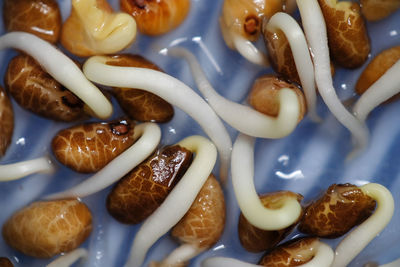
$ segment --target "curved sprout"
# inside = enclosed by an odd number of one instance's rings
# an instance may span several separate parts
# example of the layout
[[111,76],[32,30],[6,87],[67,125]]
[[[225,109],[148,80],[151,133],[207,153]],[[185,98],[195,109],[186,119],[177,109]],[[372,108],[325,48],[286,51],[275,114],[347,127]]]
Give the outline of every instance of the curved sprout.
[[338,267],[347,266],[368,244],[377,235],[383,230],[390,221],[394,212],[394,200],[389,190],[380,184],[370,183],[360,187],[361,190],[367,195],[374,199],[377,203],[377,207],[374,213],[365,221],[350,233],[340,242],[335,251],[335,258],[331,267]]
[[170,253],[161,263],[157,264],[150,264],[149,267],[160,267],[179,266],[180,263],[187,262],[192,259],[205,250],[205,248],[200,248],[196,246],[193,244],[183,244]]
[[255,64],[263,66],[268,67],[270,64],[266,56],[266,55],[256,48],[252,42],[246,39],[238,34],[233,34],[233,32],[231,36],[233,45],[240,54],[249,61]]
[[41,157],[35,159],[9,164],[4,165],[0,165],[0,181],[10,181],[19,179],[35,173],[54,173],[54,165],[48,157]]
[[251,224],[261,229],[268,230],[278,230],[286,228],[296,222],[301,214],[302,209],[299,203],[296,199],[290,199],[282,200],[281,207],[278,209],[269,209],[264,206],[256,192],[253,179],[254,175],[254,138],[241,134],[240,133],[234,144],[232,152],[231,169],[232,181],[237,201],[244,216]]
[[199,136],[191,136],[177,143],[196,154],[193,161],[181,179],[167,197],[161,205],[142,225],[135,237],[126,266],[133,267],[137,267],[141,266],[150,247],[163,235],[167,232],[184,216],[191,206],[196,197],[212,170],[216,161],[217,153],[215,146],[206,138]]
[[83,74],[79,67],[69,58],[51,44],[32,34],[21,32],[11,32],[0,37],[0,50],[8,48],[14,48],[23,51],[31,56],[56,80],[66,87],[88,105],[88,106],[98,118],[104,119],[108,118],[112,113],[112,105],[96,86],[93,85]]
[[228,169],[232,144],[230,137],[224,125],[220,119],[206,102],[189,87],[177,79],[171,76],[161,72],[145,68],[123,67],[106,65],[107,57],[95,56],[87,60],[83,67],[83,71],[88,78],[94,82],[110,86],[128,88],[138,88],[153,93],[157,95],[181,109],[198,122],[205,132],[216,145],[220,155],[221,160],[220,177],[222,181],[226,181],[228,174]]
[[[315,248],[314,252],[314,256],[311,260],[306,263],[301,265],[296,265],[299,267],[330,267],[332,262],[334,258],[334,253],[330,246],[320,241],[318,241]],[[203,261],[201,265],[203,267],[218,267],[222,266],[239,267],[258,267],[262,265],[251,264],[244,262],[232,258],[216,257],[212,257],[214,258],[209,258]]]
[[342,124],[351,132],[353,136],[354,146],[352,151],[347,158],[352,158],[362,151],[367,145],[369,137],[368,131],[365,125],[361,122],[346,109],[339,99],[334,88],[331,74],[329,52],[327,37],[326,27],[323,15],[317,0],[297,0],[297,2],[306,36],[313,55],[314,68],[315,72],[315,78],[318,89],[323,100],[325,102],[329,109],[338,120]]
[[364,92],[356,103],[354,107],[353,111],[355,115],[360,121],[364,122],[371,111],[380,104],[396,94],[400,92],[400,60],[399,60],[390,68],[373,84]]
[[253,63],[259,65],[263,66],[268,67],[270,64],[266,55],[257,49],[252,42],[251,42],[237,33],[234,33],[228,29],[228,27],[222,18],[220,18],[220,28],[224,39],[226,43],[230,48],[238,51],[244,58]]
[[317,115],[316,106],[316,89],[314,77],[314,68],[304,34],[298,23],[289,15],[282,12],[275,13],[269,21],[264,20],[265,26],[263,28],[271,32],[275,32],[280,29],[285,35],[288,41],[293,54],[296,67],[305,96],[307,103],[307,107],[310,118],[314,121],[318,122],[322,119]]
[[178,47],[169,48],[168,54],[173,56],[182,57],[187,60],[192,71],[196,84],[203,95],[207,100],[218,115],[231,126],[241,132],[254,137],[271,138],[281,138],[291,133],[297,125],[300,112],[300,106],[297,94],[290,89],[284,88],[279,91],[280,109],[277,117],[271,117],[255,110],[253,108],[236,103],[225,98],[218,94],[209,82],[194,55],[184,48]]
[[136,126],[135,127],[133,135],[133,139],[135,140],[140,137],[134,144],[125,151],[110,162],[96,174],[77,185],[65,191],[53,194],[44,198],[50,200],[68,198],[82,198],[98,192],[113,184],[147,158],[155,149],[159,143],[161,138],[161,131],[158,125],[154,123],[144,123]]
[[59,257],[55,260],[50,263],[51,264],[46,265],[46,267],[68,267],[75,263],[79,258],[86,259],[88,255],[88,254],[87,250],[83,248],[78,248]]

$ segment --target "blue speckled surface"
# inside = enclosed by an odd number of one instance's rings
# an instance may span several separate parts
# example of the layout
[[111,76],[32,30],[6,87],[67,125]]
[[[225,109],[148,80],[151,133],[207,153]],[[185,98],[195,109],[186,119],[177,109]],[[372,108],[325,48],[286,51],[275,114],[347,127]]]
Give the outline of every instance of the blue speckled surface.
[[[333,183],[351,182],[360,185],[368,181],[381,183],[390,189],[394,197],[397,207],[400,203],[400,127],[399,121],[400,103],[396,102],[379,108],[373,112],[368,119],[368,126],[371,132],[371,141],[368,149],[362,156],[351,162],[345,162],[344,159],[351,147],[350,133],[336,121],[319,98],[319,113],[325,118],[321,124],[314,124],[306,117],[291,135],[281,140],[257,140],[255,155],[255,182],[258,192],[262,193],[270,191],[286,189],[300,193],[305,196],[305,202],[309,201]],[[262,68],[247,62],[235,52],[227,48],[223,42],[218,24],[218,17],[221,9],[222,1],[205,0],[192,0],[192,6],[188,19],[176,30],[163,36],[155,38],[140,36],[128,51],[143,55],[157,64],[168,73],[180,79],[197,91],[185,62],[163,56],[158,52],[163,48],[178,42],[196,54],[211,82],[219,92],[232,100],[240,102],[244,101],[254,78],[271,70]],[[119,224],[106,213],[105,206],[105,198],[109,189],[82,200],[93,210],[94,228],[91,237],[82,245],[90,250],[90,257],[84,266],[124,266],[132,240],[139,226],[128,226]],[[34,175],[18,181],[0,183],[0,226],[16,210],[50,192],[55,192],[78,183],[86,176],[77,174],[60,165],[57,174],[50,176]],[[7,163],[33,158],[47,153],[51,154],[49,142],[56,132],[70,124],[52,122],[38,117],[21,109],[14,101],[15,127],[12,144],[0,163]],[[202,259],[212,256],[231,256],[255,263],[261,254],[248,253],[240,246],[236,230],[239,212],[230,183],[225,190],[227,206],[227,225],[222,239],[210,250],[202,254],[191,262],[191,267],[199,267]],[[390,224],[349,266],[361,266],[369,261],[384,263],[400,257],[400,210],[396,208],[395,214]],[[400,44],[400,10],[386,19],[376,23],[369,23],[368,28],[371,39],[373,56],[383,49]],[[178,109],[173,121],[162,125],[163,136],[162,144],[171,144],[191,134],[204,134],[199,126]],[[338,94],[342,100],[352,97],[354,84],[365,65],[359,69],[350,71],[338,69],[334,78],[335,86]],[[7,246],[0,237],[0,256],[6,256],[12,259],[15,266],[44,266],[48,261],[25,257]],[[178,245],[166,235],[157,242],[149,252],[146,263],[153,259],[160,259]],[[9,59],[16,53],[8,50],[0,52],[0,75],[3,76]],[[70,1],[59,0],[64,19],[69,15]],[[326,241],[334,247],[340,239]],[[236,132],[228,127],[232,137],[236,138]],[[118,1],[108,1],[113,3],[114,8],[118,10]],[[121,112],[117,110],[112,117],[118,117]],[[295,231],[289,238],[297,236]],[[0,21],[1,32],[4,27]]]

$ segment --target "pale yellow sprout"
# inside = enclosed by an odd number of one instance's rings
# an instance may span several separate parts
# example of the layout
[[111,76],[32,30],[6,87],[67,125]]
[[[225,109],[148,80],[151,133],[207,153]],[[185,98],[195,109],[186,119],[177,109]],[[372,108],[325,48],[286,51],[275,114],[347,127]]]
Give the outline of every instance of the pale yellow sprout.
[[84,75],[80,69],[72,60],[51,44],[36,36],[35,35],[23,32],[11,32],[0,37],[0,50],[8,48],[14,48],[22,51],[33,57],[41,66],[49,74],[56,80],[68,89],[78,97],[90,108],[94,115],[101,119],[105,119],[111,116],[113,110],[111,104],[98,88],[91,83]]
[[223,123],[208,104],[197,94],[189,87],[177,79],[167,74],[147,68],[125,67],[107,65],[108,58],[103,56],[94,56],[87,60],[83,66],[83,70],[86,76],[94,82],[109,86],[127,88],[138,88],[152,93],[157,95],[173,105],[181,109],[194,119],[203,129],[217,147],[221,159],[220,172],[220,177],[222,181],[226,181],[228,174],[228,169],[232,144],[231,139]]
[[10,181],[19,179],[35,173],[54,173],[54,165],[48,157],[41,157],[34,159],[10,164],[0,165],[0,181]]
[[353,110],[355,115],[360,121],[365,122],[368,115],[373,109],[383,102],[400,92],[400,84],[399,86],[400,78],[400,59],[392,66],[375,82],[364,92],[356,103]]
[[289,15],[283,12],[279,12],[272,16],[270,20],[264,20],[265,25],[264,29],[270,32],[275,32],[280,29],[285,35],[289,43],[293,55],[296,68],[305,96],[307,103],[307,108],[311,119],[315,121],[321,121],[316,110],[316,88],[315,83],[314,68],[306,39],[302,30],[297,22]]
[[83,248],[78,248],[61,256],[56,259],[46,266],[47,267],[68,267],[75,263],[76,261],[80,259],[80,258],[85,259],[87,258],[88,254],[87,250]]
[[129,267],[137,267],[141,266],[149,249],[159,238],[170,230],[187,212],[190,208],[197,195],[206,181],[212,170],[216,161],[217,153],[215,146],[206,138],[199,136],[189,136],[177,144],[189,150],[195,154],[194,160],[181,179],[161,205],[142,225],[135,237],[126,266]]
[[149,267],[175,267],[179,266],[183,263],[188,262],[193,258],[198,255],[206,249],[204,248],[200,248],[191,244],[183,244],[174,250],[164,259],[159,263],[154,262],[150,263]]
[[296,198],[288,198],[282,199],[280,207],[276,209],[270,209],[265,207],[262,203],[255,189],[254,180],[254,138],[241,134],[240,133],[234,144],[231,159],[231,167],[232,181],[236,198],[243,215],[250,223],[258,228],[265,230],[278,230],[286,228],[296,222],[301,214],[302,209]]
[[352,152],[350,153],[349,158],[353,157],[365,149],[367,145],[369,137],[369,133],[364,124],[357,119],[354,115],[350,113],[339,99],[333,86],[327,36],[326,24],[320,7],[317,0],[297,0],[297,4],[299,9],[306,37],[313,56],[313,61],[315,73],[315,79],[318,90],[323,100],[329,109],[336,118],[342,124],[352,133],[355,144]]
[[335,251],[335,258],[331,267],[340,267],[345,266],[351,262],[368,244],[373,239],[383,230],[390,221],[394,212],[394,201],[392,195],[388,189],[379,184],[374,183],[370,183],[360,187],[364,194],[366,194],[377,202],[377,207],[373,214],[359,226],[350,233],[340,242]]
[[72,10],[70,16],[63,25],[61,37],[61,42],[70,52],[79,56],[89,56],[99,54],[112,54],[120,51],[129,46],[135,39],[137,30],[136,23],[133,17],[128,14],[120,12],[114,13],[106,0],[72,0]]
[[265,138],[281,138],[290,134],[297,126],[300,114],[300,105],[298,96],[294,91],[288,88],[284,88],[279,91],[279,113],[277,117],[269,116],[257,111],[249,106],[242,105],[227,99],[217,93],[206,77],[200,65],[197,61],[194,55],[187,50],[180,47],[174,47],[169,49],[168,54],[170,55],[182,57],[187,60],[198,88],[215,112],[226,122],[231,126],[241,132],[251,136]]

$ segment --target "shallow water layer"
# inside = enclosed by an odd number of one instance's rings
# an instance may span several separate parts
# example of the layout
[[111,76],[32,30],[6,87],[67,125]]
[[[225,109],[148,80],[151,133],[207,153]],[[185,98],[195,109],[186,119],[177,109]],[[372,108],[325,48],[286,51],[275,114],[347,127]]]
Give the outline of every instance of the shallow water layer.
[[[396,102],[380,107],[373,111],[367,121],[371,136],[370,144],[366,152],[355,160],[348,162],[344,160],[352,145],[350,134],[329,112],[322,101],[318,98],[318,112],[323,118],[323,123],[315,124],[307,116],[291,135],[279,140],[257,140],[255,154],[255,183],[259,193],[281,190],[291,190],[303,195],[307,203],[333,183],[352,183],[360,185],[370,182],[378,182],[391,189],[397,207],[400,203],[400,124],[396,123],[400,112],[400,103]],[[185,61],[167,57],[162,53],[163,49],[177,45],[190,49],[198,58],[207,76],[217,91],[233,101],[244,102],[252,82],[257,77],[273,70],[253,65],[225,46],[217,23],[223,1],[193,0],[189,16],[179,28],[165,35],[152,38],[139,35],[135,43],[125,51],[142,55],[159,65],[164,71],[181,80],[198,92]],[[105,200],[110,188],[83,200],[93,212],[94,220],[93,234],[82,246],[89,249],[89,258],[83,266],[124,266],[131,243],[139,226],[122,225],[109,216],[105,208]],[[0,226],[16,210],[44,195],[62,190],[80,182],[88,176],[77,174],[57,163],[57,172],[52,175],[33,175],[18,181],[0,183]],[[11,145],[0,163],[9,163],[33,158],[46,154],[52,156],[49,142],[56,132],[73,124],[52,122],[25,111],[13,102],[15,114],[15,128]],[[230,182],[224,190],[227,206],[227,225],[222,239],[210,250],[191,261],[190,267],[198,267],[203,259],[213,256],[230,256],[254,263],[260,258],[260,254],[248,253],[240,245],[237,233],[239,211]],[[356,267],[373,260],[382,264],[400,257],[400,213],[396,210],[393,219],[383,232],[368,245],[350,265]],[[383,21],[367,24],[372,46],[371,58],[382,50],[400,44],[400,10]],[[195,134],[205,135],[201,128],[183,112],[176,109],[175,118],[170,122],[162,125],[162,144],[172,144],[187,136]],[[354,85],[364,66],[353,71],[337,69],[334,81],[339,97],[344,101],[354,96]],[[26,257],[7,246],[0,237],[0,256],[6,256],[12,260],[15,266],[42,266],[50,261]],[[162,259],[177,245],[169,236],[165,236],[156,243],[148,254],[144,266],[152,260]],[[0,51],[0,75],[3,76],[9,59],[16,54],[13,50]],[[64,18],[70,13],[70,1],[58,0]],[[112,118],[118,118],[122,113],[117,106]],[[234,141],[238,132],[227,126]],[[109,1],[115,9],[119,9],[118,0]],[[325,240],[334,247],[338,240]],[[0,28],[4,32],[3,24],[0,20]],[[299,235],[295,231],[289,238]]]

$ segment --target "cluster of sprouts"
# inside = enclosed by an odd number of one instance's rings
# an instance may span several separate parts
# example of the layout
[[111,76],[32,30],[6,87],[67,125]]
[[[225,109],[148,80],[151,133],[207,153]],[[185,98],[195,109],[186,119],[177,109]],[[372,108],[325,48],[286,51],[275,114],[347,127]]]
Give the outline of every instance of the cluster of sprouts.
[[[234,192],[241,212],[250,224],[262,230],[272,231],[285,229],[296,224],[304,214],[298,199],[282,197],[273,209],[265,206],[257,193],[254,183],[254,148],[255,138],[266,138],[277,139],[290,135],[303,117],[301,101],[295,91],[289,88],[281,88],[277,94],[278,115],[274,116],[264,114],[248,106],[236,103],[223,97],[213,88],[193,54],[183,48],[173,47],[168,49],[168,55],[183,58],[188,62],[197,86],[203,98],[181,81],[160,71],[142,67],[130,67],[112,64],[112,56],[99,56],[118,52],[130,45],[136,38],[136,21],[131,15],[113,12],[107,1],[86,0],[73,0],[71,15],[64,24],[61,39],[62,45],[73,54],[85,57],[89,56],[81,70],[77,64],[51,44],[30,33],[22,32],[11,32],[0,37],[0,49],[15,48],[33,57],[48,74],[83,101],[88,113],[100,119],[108,119],[113,113],[112,103],[92,82],[103,86],[140,89],[155,94],[183,111],[198,123],[210,140],[201,136],[190,136],[176,144],[194,153],[194,160],[162,203],[143,223],[134,238],[126,266],[141,267],[150,248],[185,217],[209,178],[219,155],[220,161],[220,180],[226,184],[230,169]],[[287,39],[305,96],[309,117],[315,122],[321,121],[316,109],[316,89],[333,115],[351,132],[355,146],[349,157],[359,154],[368,144],[369,133],[365,123],[367,116],[375,107],[400,92],[399,82],[400,60],[391,67],[359,98],[352,112],[348,111],[338,98],[332,81],[327,25],[318,0],[282,0],[257,1],[225,0],[219,22],[224,40],[229,47],[236,50],[252,63],[269,66],[267,56],[253,45],[263,30],[274,33],[281,30]],[[29,246],[35,247],[36,234],[31,234],[32,240],[20,246],[24,236],[20,228],[35,232],[26,216],[21,220],[16,217],[37,212],[37,205],[56,221],[65,219],[62,202],[72,202],[68,205],[85,211],[80,219],[86,222],[79,225],[74,244],[67,252],[46,266],[69,266],[81,258],[87,258],[87,249],[77,248],[91,232],[91,213],[79,199],[87,197],[104,189],[115,183],[148,158],[155,151],[161,140],[161,130],[157,124],[150,122],[136,125],[131,137],[134,143],[88,179],[64,191],[45,196],[45,201],[35,203],[20,211],[7,222],[7,229],[3,231],[10,241],[14,233],[20,237],[12,246],[31,255]],[[339,267],[348,265],[386,226],[394,214],[394,201],[390,191],[380,184],[369,183],[358,188],[367,196],[374,200],[377,206],[373,214],[343,238],[334,250],[328,245],[316,238],[308,242],[309,259],[297,266],[308,267]],[[39,158],[0,166],[0,181],[14,180],[36,173],[54,173],[54,165],[48,156]],[[180,264],[188,261],[207,249],[196,244],[185,243],[176,249],[157,266]],[[176,3],[167,6],[169,12],[176,15],[168,27],[159,31],[152,30],[146,34],[158,35],[177,27],[186,16],[190,5],[185,1],[185,10],[175,10]],[[244,267],[259,266],[231,258],[211,257],[202,262],[203,267],[224,266]],[[288,15],[298,4],[304,32],[296,21]],[[240,132],[233,145],[223,121]],[[133,7],[125,3],[125,7],[134,13],[135,8],[144,9],[146,1],[137,1]],[[398,260],[383,266],[387,267],[399,265]],[[56,205],[59,210],[55,212],[46,206]],[[63,252],[62,248],[56,248],[54,255]]]
[[[14,48],[22,51],[30,55],[41,64],[42,67],[55,79],[84,101],[92,112],[100,118],[106,118],[110,116],[112,112],[112,105],[96,86],[89,82],[77,65],[68,57],[49,43],[32,34],[23,32],[11,32],[0,37],[0,50],[8,48]],[[48,157],[41,157],[36,159],[1,166],[2,174],[0,178],[2,181],[18,179],[34,173],[51,173],[55,168]]]
[[[83,71],[87,78],[94,82],[108,86],[130,88],[136,88],[151,92],[159,96],[184,111],[196,121],[198,122],[205,132],[215,144],[219,152],[221,160],[221,165],[220,176],[222,180],[226,180],[228,175],[228,168],[232,143],[229,135],[225,127],[220,119],[206,102],[189,87],[177,79],[161,72],[149,69],[132,67],[123,67],[107,65],[107,57],[95,56],[88,59],[83,66]],[[175,97],[179,94],[179,98]]]
[[12,48],[20,50],[30,55],[55,79],[72,92],[84,102],[97,118],[105,119],[111,116],[113,110],[111,104],[98,88],[88,80],[77,65],[66,55],[52,45],[36,36],[35,35],[23,32],[11,32],[0,37],[0,50],[8,48]]
[[296,128],[300,114],[300,107],[299,100],[295,92],[288,88],[284,88],[279,91],[279,104],[280,110],[276,118],[261,113],[247,106],[236,103],[225,98],[218,94],[209,82],[193,54],[182,48],[175,47],[168,50],[168,54],[175,56],[184,57],[188,62],[193,74],[193,76],[199,89],[214,111],[226,122],[234,128],[241,132],[254,137],[271,138],[281,138],[290,134]]
[[332,113],[352,134],[354,138],[355,146],[349,157],[355,156],[366,148],[369,136],[366,126],[361,122],[352,114],[348,111],[339,99],[333,86],[330,63],[327,35],[324,18],[320,7],[317,0],[298,0],[297,3],[302,20],[302,24],[313,56],[313,60],[315,75],[315,81],[319,92],[324,101]]
[[[300,81],[305,93],[309,115],[312,120],[319,121],[320,119],[316,112],[316,88],[329,109],[338,120],[352,133],[354,144],[353,150],[348,157],[352,158],[364,150],[368,144],[369,134],[364,120],[372,110],[380,104],[399,92],[397,72],[398,74],[398,63],[394,65],[360,97],[354,107],[353,112],[349,112],[339,99],[334,88],[331,73],[331,67],[329,55],[328,36],[325,18],[317,0],[296,1],[301,16],[304,33],[294,19],[286,13],[277,12],[271,16],[261,15],[264,9],[255,2],[248,6],[254,5],[254,10],[249,7],[242,7],[242,14],[233,7],[231,1],[225,1],[221,18],[221,28],[227,45],[236,48],[251,61],[260,63],[265,56],[260,57],[256,60],[252,59],[255,55],[260,53],[256,48],[248,49],[247,53],[240,47],[245,47],[243,40],[234,42],[245,36],[246,25],[241,25],[247,20],[241,17],[246,13],[249,18],[255,11],[258,22],[262,16],[263,27],[258,26],[257,31],[261,28],[265,31],[271,32],[282,31],[289,42]],[[189,63],[196,74],[196,81],[200,89],[207,99],[215,93],[204,93],[205,89],[211,92],[209,83],[203,80],[204,75],[195,67],[195,63]],[[192,57],[183,52],[172,51],[169,53],[186,57],[189,61],[193,61]],[[236,16],[236,23],[222,23],[234,15]],[[214,109],[221,106],[220,101],[213,105],[214,100],[208,100]],[[351,9],[346,4],[338,5],[338,8]],[[255,136],[255,134],[245,132],[239,127],[240,132]],[[225,115],[219,113],[215,110],[225,121]],[[248,51],[257,51],[257,53],[249,53]],[[251,37],[256,38],[258,33]],[[232,125],[237,129],[237,125]],[[226,121],[231,125],[233,123]],[[380,8],[379,4],[375,4]]]
[[[321,241],[312,244],[316,248],[312,250],[314,254],[308,262],[297,266],[308,267],[336,267],[347,266],[369,243],[373,239],[383,230],[390,221],[394,212],[394,200],[389,190],[380,184],[372,183],[367,184],[359,187],[364,194],[376,201],[377,206],[373,214],[359,226],[353,230],[339,243],[334,251],[327,245]],[[242,267],[259,266],[230,258],[216,257],[205,259],[202,265],[207,267],[228,266]],[[256,222],[256,216],[249,216],[247,220]],[[275,225],[281,229],[287,226],[283,223],[279,223]],[[280,208],[276,212],[282,212]],[[293,260],[289,258],[286,260],[290,261]],[[240,168],[244,168],[243,164]]]

